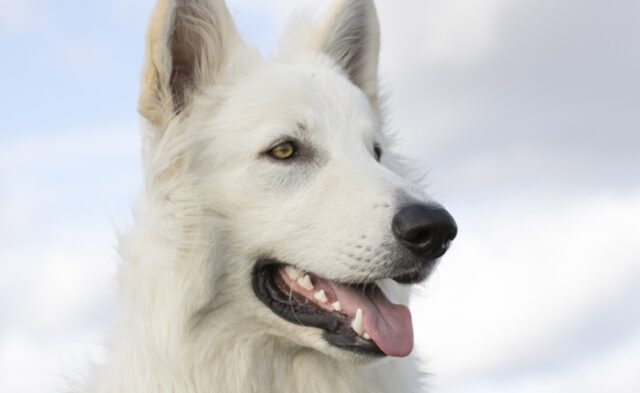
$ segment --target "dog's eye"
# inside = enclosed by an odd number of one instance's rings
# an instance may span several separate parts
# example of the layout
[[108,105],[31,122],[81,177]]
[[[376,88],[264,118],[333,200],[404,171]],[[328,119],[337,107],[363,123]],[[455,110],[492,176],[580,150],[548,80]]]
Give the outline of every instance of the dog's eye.
[[375,157],[378,162],[380,161],[382,155],[382,151],[381,147],[377,144],[375,144],[373,149]]
[[295,144],[289,140],[285,142],[281,143],[274,147],[269,151],[269,155],[273,158],[280,160],[286,160],[294,157],[298,154],[298,150]]

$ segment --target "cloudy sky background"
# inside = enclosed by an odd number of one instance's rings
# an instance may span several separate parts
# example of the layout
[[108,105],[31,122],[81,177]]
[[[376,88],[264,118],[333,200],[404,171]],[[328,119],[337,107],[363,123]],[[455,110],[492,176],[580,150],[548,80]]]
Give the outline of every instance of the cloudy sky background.
[[[419,291],[413,305],[418,349],[429,372],[432,393],[636,393],[640,391],[640,54],[640,3],[636,0],[475,0],[377,1],[383,30],[382,75],[389,94],[390,122],[401,137],[398,149],[428,172],[429,191],[449,208],[460,224],[459,238],[433,278]],[[66,376],[83,373],[88,359],[101,360],[100,342],[114,319],[117,305],[113,278],[116,270],[115,229],[127,227],[141,181],[136,106],[144,33],[153,0],[94,2],[75,0],[0,0],[1,108],[0,147],[0,392],[46,393],[66,385]],[[229,5],[245,37],[269,54],[296,0],[230,0]]]

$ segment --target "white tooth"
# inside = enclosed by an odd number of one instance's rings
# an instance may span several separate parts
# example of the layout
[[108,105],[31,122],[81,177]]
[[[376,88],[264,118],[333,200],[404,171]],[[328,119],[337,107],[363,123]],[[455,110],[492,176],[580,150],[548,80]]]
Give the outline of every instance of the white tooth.
[[327,303],[328,300],[324,290],[319,290],[314,294],[314,298],[322,303]]
[[285,272],[290,279],[294,281],[298,279],[302,274],[302,272],[298,269],[292,266],[286,266],[285,268]]
[[342,310],[341,305],[339,301],[335,301],[337,302],[332,303],[332,309],[336,311],[340,311]]
[[371,340],[371,336],[367,333],[365,332],[362,336],[363,338],[367,340]]
[[353,320],[351,326],[355,332],[359,335],[361,335],[364,333],[363,326],[363,313],[362,309],[358,308],[356,312],[355,318]]
[[299,285],[303,288],[308,290],[312,290],[315,288],[314,287],[308,274],[303,275],[305,276],[300,277],[297,281],[298,285]]

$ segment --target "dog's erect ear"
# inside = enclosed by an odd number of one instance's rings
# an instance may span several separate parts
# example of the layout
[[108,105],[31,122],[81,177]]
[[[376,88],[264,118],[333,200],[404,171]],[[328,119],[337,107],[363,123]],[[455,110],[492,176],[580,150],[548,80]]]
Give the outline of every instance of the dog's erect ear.
[[343,68],[353,83],[362,89],[373,102],[377,102],[377,96],[378,82],[377,77],[380,40],[379,34],[379,24],[375,7],[373,0],[335,0],[335,3],[317,34],[321,51],[328,55]]
[[139,106],[139,112],[154,126],[163,128],[173,116],[187,109],[194,94],[198,88],[214,84],[222,71],[232,52],[243,44],[227,8],[223,0],[159,0],[152,18],[147,38],[147,50]]

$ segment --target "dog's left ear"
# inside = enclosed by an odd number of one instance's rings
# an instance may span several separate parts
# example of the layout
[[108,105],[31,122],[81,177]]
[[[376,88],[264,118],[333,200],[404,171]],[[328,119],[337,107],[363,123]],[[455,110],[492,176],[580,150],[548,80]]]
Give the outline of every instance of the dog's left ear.
[[353,83],[364,91],[373,103],[377,105],[378,95],[378,80],[377,76],[380,40],[379,24],[377,14],[373,0],[336,0],[316,35],[321,51],[330,57],[342,68]]

